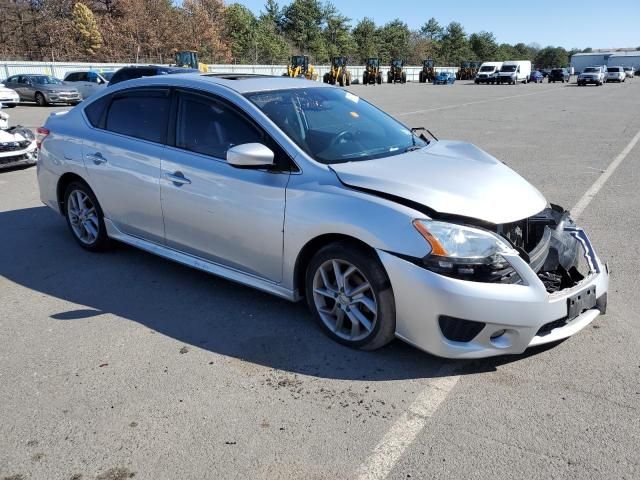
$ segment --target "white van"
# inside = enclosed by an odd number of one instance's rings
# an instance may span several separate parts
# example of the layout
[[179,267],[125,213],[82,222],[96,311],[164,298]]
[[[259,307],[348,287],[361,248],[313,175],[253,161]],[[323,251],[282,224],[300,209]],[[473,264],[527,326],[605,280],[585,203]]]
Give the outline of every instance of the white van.
[[475,76],[475,84],[484,83],[490,83],[495,84],[497,73],[503,65],[503,62],[483,62]]
[[524,61],[504,61],[496,79],[498,83],[507,83],[511,84],[524,83],[528,83],[531,72],[531,61],[526,60]]

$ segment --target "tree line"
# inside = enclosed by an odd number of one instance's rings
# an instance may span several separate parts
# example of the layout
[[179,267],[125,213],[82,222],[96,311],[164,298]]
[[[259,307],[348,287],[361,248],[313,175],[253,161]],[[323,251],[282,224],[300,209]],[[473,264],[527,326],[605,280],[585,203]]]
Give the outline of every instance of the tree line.
[[333,3],[316,0],[295,0],[281,7],[276,0],[268,0],[258,15],[239,3],[226,4],[221,0],[184,0],[179,3],[172,0],[0,0],[0,58],[10,60],[76,61],[170,63],[176,50],[196,50],[204,63],[226,63],[273,64],[286,63],[291,54],[306,54],[316,64],[328,63],[333,56],[347,56],[351,64],[362,64],[367,57],[378,57],[385,64],[393,58],[403,58],[407,64],[420,64],[425,59],[434,59],[437,65],[458,65],[463,61],[500,61],[509,59],[530,60],[539,68],[568,65],[571,54],[579,51],[550,46],[542,49],[538,44],[518,44],[498,43],[493,33],[483,31],[468,34],[458,21],[443,26],[434,18],[427,20],[421,28],[413,30],[399,18],[380,26],[367,16],[356,22],[342,14]]

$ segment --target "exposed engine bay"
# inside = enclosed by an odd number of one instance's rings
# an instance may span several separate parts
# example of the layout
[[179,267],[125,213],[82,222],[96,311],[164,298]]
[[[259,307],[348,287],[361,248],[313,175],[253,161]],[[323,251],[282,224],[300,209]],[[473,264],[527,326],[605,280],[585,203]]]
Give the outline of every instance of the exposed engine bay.
[[497,232],[511,243],[537,274],[549,293],[552,293],[572,287],[578,284],[592,272],[594,260],[589,258],[589,253],[586,248],[586,240],[581,237],[581,230],[576,228],[574,221],[570,217],[569,212],[556,205],[552,205],[538,214],[520,221],[497,226]]

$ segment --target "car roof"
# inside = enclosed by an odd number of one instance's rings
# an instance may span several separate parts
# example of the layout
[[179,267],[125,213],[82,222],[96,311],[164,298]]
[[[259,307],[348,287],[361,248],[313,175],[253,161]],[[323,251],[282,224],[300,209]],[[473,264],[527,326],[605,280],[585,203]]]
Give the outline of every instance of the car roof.
[[128,86],[139,86],[156,84],[198,87],[206,88],[212,85],[219,85],[235,91],[241,94],[252,92],[256,92],[305,88],[330,88],[330,86],[320,82],[297,78],[292,78],[285,76],[273,76],[249,74],[215,74],[185,73],[180,74],[153,76],[129,80],[121,84]]

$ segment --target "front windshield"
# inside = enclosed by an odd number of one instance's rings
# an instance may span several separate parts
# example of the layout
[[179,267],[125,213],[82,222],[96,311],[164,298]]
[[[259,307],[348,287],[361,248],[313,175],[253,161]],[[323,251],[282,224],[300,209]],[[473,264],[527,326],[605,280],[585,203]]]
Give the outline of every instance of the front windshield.
[[394,67],[401,67],[402,65],[402,61],[400,60],[395,60],[391,62]]
[[597,73],[599,70],[595,68],[591,67],[589,67],[584,70],[585,73]]
[[516,65],[506,65],[501,68],[501,72],[505,72],[507,73],[511,72],[515,72],[517,67]]
[[337,57],[333,59],[333,64],[336,66],[343,66],[345,63],[345,58],[341,57]]
[[368,63],[368,65],[373,67],[377,67],[379,63],[379,60],[377,59],[369,59],[367,63]]
[[51,76],[41,75],[37,75],[39,76],[33,76],[29,77],[33,83],[38,84],[46,85],[49,84],[57,85],[62,84],[62,82],[56,78]]
[[372,105],[353,94],[342,90],[327,88],[297,88],[283,91],[249,93],[245,95],[268,116],[287,136],[316,161],[326,164],[360,161],[392,156],[426,146],[427,142],[422,140],[401,124]]
[[563,70],[562,69],[554,69],[550,72],[555,74],[559,74],[563,73]]
[[484,66],[480,68],[481,73],[482,72],[489,72],[494,71],[495,67],[493,66]]
[[304,65],[304,57],[297,57],[297,56],[292,58],[292,64],[295,66],[300,66]]

